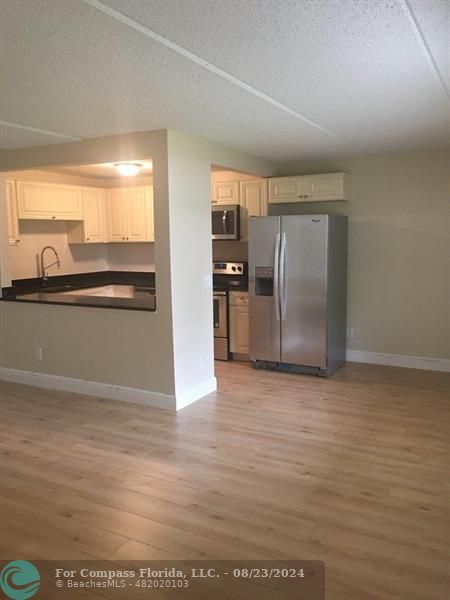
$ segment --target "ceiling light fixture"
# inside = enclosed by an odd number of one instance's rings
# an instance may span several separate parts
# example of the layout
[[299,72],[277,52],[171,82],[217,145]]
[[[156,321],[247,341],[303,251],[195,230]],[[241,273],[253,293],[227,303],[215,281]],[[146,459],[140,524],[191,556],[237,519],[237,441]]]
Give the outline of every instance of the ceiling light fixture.
[[122,163],[114,163],[114,166],[118,172],[122,176],[126,176],[128,177],[135,176],[145,167],[144,163],[134,162],[124,162]]

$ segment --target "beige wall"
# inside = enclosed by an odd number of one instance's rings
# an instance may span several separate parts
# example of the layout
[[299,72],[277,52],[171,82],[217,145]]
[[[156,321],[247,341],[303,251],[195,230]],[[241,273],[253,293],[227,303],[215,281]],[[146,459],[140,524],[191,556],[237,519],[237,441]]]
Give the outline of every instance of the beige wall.
[[109,270],[124,271],[130,271],[155,272],[155,243],[115,244],[112,243],[107,245],[107,252],[108,266]]
[[248,180],[257,179],[258,176],[245,173],[242,173],[234,171],[219,171],[215,170],[211,172],[211,181],[214,182],[240,181],[244,181]]
[[177,394],[183,394],[194,388],[202,381],[215,387],[213,353],[213,312],[211,267],[212,263],[210,181],[210,162],[208,154],[190,137],[178,132],[170,131],[168,141],[169,206],[171,235],[170,240],[170,257],[172,277],[172,316],[173,320],[175,377]]
[[351,174],[351,201],[344,202],[271,206],[271,214],[323,212],[345,214],[349,216],[349,276],[348,325],[354,328],[354,339],[348,340],[348,347],[353,350],[450,359],[450,150],[317,161],[310,161],[280,165],[277,173],[284,175],[345,170]]
[[[140,311],[111,310],[82,307],[25,304],[2,302],[0,306],[0,367],[29,371],[162,393],[173,394],[173,377],[167,357],[171,355],[170,338],[158,313],[147,313]],[[37,360],[35,347],[43,348],[42,361]]]
[[213,259],[216,261],[248,261],[248,243],[239,241],[223,241],[217,240],[213,242]]

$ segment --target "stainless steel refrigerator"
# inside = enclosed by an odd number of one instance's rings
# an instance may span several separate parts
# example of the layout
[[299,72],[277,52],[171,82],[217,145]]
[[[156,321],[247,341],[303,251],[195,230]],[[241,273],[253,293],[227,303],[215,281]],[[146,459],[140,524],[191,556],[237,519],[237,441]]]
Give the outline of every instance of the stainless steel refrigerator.
[[346,334],[346,313],[347,217],[331,215],[289,215],[283,216],[253,217],[249,219],[249,283],[250,357],[255,367],[270,368],[329,376],[345,362]]

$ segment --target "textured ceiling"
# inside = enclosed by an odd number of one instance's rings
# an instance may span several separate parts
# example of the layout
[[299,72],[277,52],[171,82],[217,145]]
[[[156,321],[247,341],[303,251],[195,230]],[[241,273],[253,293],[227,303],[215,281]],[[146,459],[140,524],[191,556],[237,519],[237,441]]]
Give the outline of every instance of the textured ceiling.
[[102,0],[0,0],[0,149],[55,143],[91,137],[164,128],[182,129],[273,160],[284,160],[431,148],[450,144],[450,3],[443,0]]

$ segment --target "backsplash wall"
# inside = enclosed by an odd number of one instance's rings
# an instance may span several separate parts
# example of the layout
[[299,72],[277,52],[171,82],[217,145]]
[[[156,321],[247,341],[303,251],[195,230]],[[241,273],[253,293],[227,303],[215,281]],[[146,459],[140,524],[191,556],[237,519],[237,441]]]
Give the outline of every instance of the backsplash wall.
[[[49,270],[49,275],[64,274],[69,274],[100,271],[108,269],[107,248],[104,244],[85,244],[68,245],[67,238],[66,222],[62,221],[30,220],[23,220],[19,223],[21,243],[16,246],[9,246],[11,279],[30,278],[40,276],[39,257],[43,247],[49,245],[54,247],[58,253],[61,263],[61,270],[54,267]],[[46,256],[46,262],[54,262],[50,251]]]
[[126,271],[155,272],[154,247],[154,243],[136,243],[130,244],[112,243],[107,245],[107,258],[109,270]]
[[248,242],[232,241],[213,241],[213,261],[248,261]]
[[[9,247],[10,257],[11,279],[17,279],[30,278],[40,276],[39,258],[43,247],[49,245],[54,247],[59,255],[61,263],[61,270],[54,267],[49,270],[50,275],[60,275],[108,270],[137,271],[151,272],[155,270],[154,263],[154,243],[118,244],[68,244],[67,239],[66,221],[25,221],[20,221],[20,245]],[[53,262],[52,254],[48,253],[46,257],[46,262]]]
[[[17,279],[28,278],[40,276],[39,267],[39,258],[42,248],[47,245],[54,246],[58,253],[61,261],[61,270],[53,266],[50,270],[50,275],[80,273],[106,270],[155,272],[154,243],[146,243],[124,244],[117,243],[103,244],[68,244],[67,240],[66,223],[62,221],[20,221],[20,233],[21,241],[19,245],[10,247],[11,272],[11,279]],[[247,242],[222,241],[213,241],[213,257],[215,261],[248,261],[248,246]],[[47,256],[47,261],[52,261],[50,252]]]

